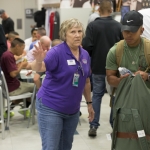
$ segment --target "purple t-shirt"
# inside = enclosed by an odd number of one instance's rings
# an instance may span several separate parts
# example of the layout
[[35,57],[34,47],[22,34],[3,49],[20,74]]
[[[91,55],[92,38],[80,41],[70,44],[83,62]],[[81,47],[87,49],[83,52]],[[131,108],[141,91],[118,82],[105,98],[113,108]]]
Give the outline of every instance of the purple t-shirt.
[[15,77],[13,79],[10,75],[10,72],[17,70],[16,60],[15,59],[13,54],[8,50],[5,52],[4,52],[1,58],[1,66],[2,70],[4,73],[6,80],[8,88],[8,91],[11,92],[19,88],[20,84],[19,80]]
[[[78,62],[72,53],[71,53],[70,49],[66,43],[67,42],[63,42],[63,43],[58,45],[58,46],[53,47],[50,51],[49,50],[44,61],[45,62],[46,70],[46,76],[42,85],[37,95],[38,98],[42,98],[42,103],[48,107],[58,112],[60,112],[66,114],[73,114],[79,111],[81,99],[82,99],[82,95],[86,80],[90,75],[90,59],[89,55],[85,50],[80,47],[79,46],[80,53],[80,57]],[[73,86],[73,79],[74,75],[77,71],[78,69],[78,72],[79,76],[80,74],[78,87]]]

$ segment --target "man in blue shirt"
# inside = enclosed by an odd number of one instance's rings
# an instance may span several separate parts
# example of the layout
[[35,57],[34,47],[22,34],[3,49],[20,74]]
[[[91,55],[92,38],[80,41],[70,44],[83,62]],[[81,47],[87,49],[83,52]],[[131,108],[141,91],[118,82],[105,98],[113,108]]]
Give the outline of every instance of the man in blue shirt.
[[37,32],[36,37],[37,35],[37,40],[31,43],[29,49],[29,50],[33,49],[34,45],[38,42],[41,37],[46,35],[46,31],[45,28],[41,27],[37,29]]

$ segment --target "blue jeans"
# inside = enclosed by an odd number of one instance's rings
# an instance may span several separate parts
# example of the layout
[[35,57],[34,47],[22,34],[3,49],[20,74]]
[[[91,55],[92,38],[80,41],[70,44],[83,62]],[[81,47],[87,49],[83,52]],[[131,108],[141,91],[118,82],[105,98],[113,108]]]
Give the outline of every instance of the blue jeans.
[[38,113],[37,115],[38,119],[39,130],[42,142],[42,150],[71,150],[73,141],[73,137],[79,120],[79,112],[75,113],[77,114],[68,115],[57,112],[42,104],[42,99],[37,99],[36,102],[36,106]]
[[99,128],[97,127],[101,125],[99,123],[100,117],[101,105],[101,101],[103,96],[105,92],[106,85],[105,84],[105,75],[100,75],[92,74],[93,86],[93,93],[92,102],[93,108],[95,112],[94,120],[90,123],[90,129],[93,125],[95,128]]

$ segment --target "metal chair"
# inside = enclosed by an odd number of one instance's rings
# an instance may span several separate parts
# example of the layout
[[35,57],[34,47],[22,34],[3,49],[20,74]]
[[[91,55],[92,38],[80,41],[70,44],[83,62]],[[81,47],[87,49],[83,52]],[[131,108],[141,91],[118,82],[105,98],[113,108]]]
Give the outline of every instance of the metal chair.
[[[7,101],[7,118],[6,125],[5,129],[8,130],[9,130],[10,114],[10,102],[15,101],[13,100],[18,100],[23,99],[24,105],[24,107],[27,105],[25,105],[26,103],[26,98],[31,98],[31,101],[32,103],[35,93],[31,93],[29,92],[15,96],[9,96],[8,88],[7,85],[5,77],[3,71],[1,71],[2,88],[3,89],[2,94],[3,92],[3,99],[4,97]],[[20,109],[20,111],[23,111],[30,110],[30,108],[23,108],[24,109]],[[25,118],[25,114],[24,112],[24,116]]]
[[37,88],[36,90],[36,86],[35,84],[32,97],[31,101],[30,114],[28,121],[27,129],[28,128],[29,128],[31,118],[32,116],[32,124],[36,123],[35,122],[35,118],[33,117],[35,114],[35,106],[36,94]]
[[[34,87],[34,92],[32,93],[34,93],[32,101],[31,100],[30,114],[28,122],[28,124],[27,128],[29,128],[31,118],[31,114],[33,117],[35,115],[35,105],[36,95],[35,97],[36,93],[36,84]],[[42,80],[42,84],[46,76],[45,74],[41,77]],[[35,119],[33,118],[32,119],[32,124],[36,123],[35,122]]]
[[0,80],[0,122],[1,126],[2,138],[3,140],[5,138],[4,133],[5,132],[4,127],[4,123],[3,110],[3,106],[4,108],[3,101],[2,92],[1,83],[2,83]]

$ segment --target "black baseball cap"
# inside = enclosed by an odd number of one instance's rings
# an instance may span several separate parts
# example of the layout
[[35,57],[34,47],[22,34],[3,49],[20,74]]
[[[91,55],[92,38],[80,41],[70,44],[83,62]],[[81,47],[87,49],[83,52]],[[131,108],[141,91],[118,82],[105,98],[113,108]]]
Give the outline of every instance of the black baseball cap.
[[132,11],[130,11],[125,14],[123,18],[122,23],[121,31],[125,31],[125,30],[133,32],[136,32],[139,28],[139,27],[143,25],[143,15],[140,13],[134,10]]
[[2,9],[1,9],[0,10],[0,16],[6,11]]

